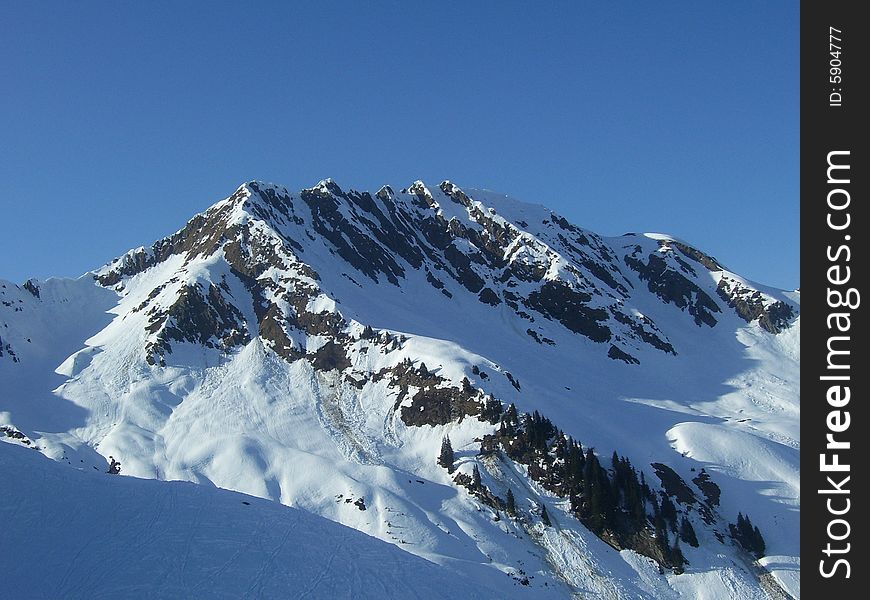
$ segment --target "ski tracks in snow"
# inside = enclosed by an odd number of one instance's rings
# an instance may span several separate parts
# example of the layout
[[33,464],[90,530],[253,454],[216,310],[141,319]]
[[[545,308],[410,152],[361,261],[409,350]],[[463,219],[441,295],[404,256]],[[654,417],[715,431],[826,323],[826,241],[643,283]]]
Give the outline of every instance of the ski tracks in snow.
[[[262,563],[251,584],[246,591],[244,595],[245,598],[263,598],[264,586],[269,576],[276,568],[276,559],[279,554],[283,550],[290,538],[298,523],[298,518],[289,525],[272,551],[268,553],[268,557]],[[329,562],[331,565],[332,556]],[[325,570],[329,569],[328,564]]]

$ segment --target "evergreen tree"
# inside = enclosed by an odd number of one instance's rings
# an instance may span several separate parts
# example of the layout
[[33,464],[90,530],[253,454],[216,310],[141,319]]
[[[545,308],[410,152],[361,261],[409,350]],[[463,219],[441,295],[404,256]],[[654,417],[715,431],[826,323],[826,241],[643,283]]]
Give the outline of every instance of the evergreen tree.
[[439,465],[447,469],[449,473],[453,473],[455,468],[454,465],[455,458],[453,449],[450,441],[449,436],[445,436],[442,441],[441,449],[438,460]]
[[766,547],[764,540],[760,531],[756,525],[753,530],[753,538],[754,550],[757,556],[760,557],[764,555]]
[[680,540],[679,536],[675,536],[674,544],[670,548],[668,555],[671,565],[679,569],[678,573],[683,571],[682,570],[681,566],[685,564],[685,558],[680,547]]
[[516,516],[516,508],[515,499],[511,489],[509,488],[507,492],[505,512],[512,516]]
[[519,424],[519,419],[516,407],[512,402],[502,417],[502,422],[505,424],[508,435],[514,435]]
[[652,496],[653,511],[653,518],[652,518],[655,534],[660,544],[663,539],[667,541],[667,527],[665,519],[663,517],[659,504],[655,495]]
[[566,457],[566,440],[564,435],[562,431],[557,429],[556,432],[556,436],[554,446],[554,454],[557,459],[565,461]]
[[636,529],[640,529],[646,524],[646,509],[642,489],[635,470],[627,459],[623,462],[624,474],[624,506],[630,517],[633,524]]
[[503,412],[503,406],[501,401],[490,396],[486,399],[482,413],[482,417],[488,422],[493,425],[499,422],[499,420]]
[[472,489],[476,491],[481,490],[482,488],[481,478],[478,466],[475,464],[473,468],[472,477]]
[[598,534],[613,523],[614,511],[614,505],[612,499],[612,492],[607,474],[601,466],[591,447],[587,450],[583,474],[583,491],[585,502],[585,521],[592,531]]
[[543,506],[541,516],[542,521],[545,526],[549,527],[551,526],[551,522],[549,516],[547,512],[546,506]]
[[759,558],[764,555],[766,545],[760,532],[756,526],[753,526],[749,517],[738,513],[737,524],[730,524],[729,527],[732,537],[744,548]]
[[677,514],[675,506],[668,495],[662,492],[661,511],[662,516],[669,525],[671,530],[675,532],[677,531]]
[[640,483],[642,495],[644,499],[650,498],[652,495],[651,491],[647,483],[646,484],[645,476],[643,472],[641,472],[640,479]]
[[430,374],[428,369],[425,363],[421,362],[419,369],[420,376],[425,379],[429,378]]
[[683,516],[680,526],[679,537],[683,541],[693,547],[697,548],[699,545],[694,528],[693,527],[687,517]]
[[565,461],[565,479],[569,493],[575,495],[580,493],[583,480],[583,473],[585,462],[581,444],[568,437]]

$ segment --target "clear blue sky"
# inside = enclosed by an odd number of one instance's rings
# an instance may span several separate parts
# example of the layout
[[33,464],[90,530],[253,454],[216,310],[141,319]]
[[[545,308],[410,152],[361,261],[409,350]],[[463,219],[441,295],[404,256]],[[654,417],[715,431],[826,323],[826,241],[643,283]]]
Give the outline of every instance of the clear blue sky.
[[181,227],[190,216],[231,193],[243,180],[262,179],[299,189],[331,176],[342,186],[373,190],[386,183],[403,186],[418,178],[434,184],[446,178],[466,187],[485,187],[548,206],[582,226],[608,236],[636,230],[665,232],[684,238],[747,277],[786,289],[799,286],[799,3],[686,1],[682,2],[78,2],[2,2],[3,34],[0,38],[0,277],[20,282],[31,276],[76,276],[136,246],[145,245]]

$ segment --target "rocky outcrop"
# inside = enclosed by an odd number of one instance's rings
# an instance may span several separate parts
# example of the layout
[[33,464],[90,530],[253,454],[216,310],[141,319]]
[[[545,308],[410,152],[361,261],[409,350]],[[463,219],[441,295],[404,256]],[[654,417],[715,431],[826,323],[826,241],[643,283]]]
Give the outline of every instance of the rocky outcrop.
[[646,263],[642,257],[639,245],[634,253],[625,257],[624,261],[627,266],[638,273],[639,278],[647,283],[648,289],[666,303],[673,304],[691,315],[698,326],[706,325],[712,327],[718,323],[713,314],[722,312],[714,300],[696,284],[683,274],[669,267],[665,259],[660,256],[653,254],[646,257]]
[[774,334],[781,332],[796,315],[794,308],[782,301],[776,301],[730,277],[724,276],[720,279],[717,289],[717,294],[746,322],[758,321],[759,325],[765,330]]
[[[621,258],[601,237],[575,226],[560,216],[549,212],[537,234],[529,233],[526,220],[509,221],[449,181],[431,189],[419,181],[397,194],[387,185],[374,194],[344,190],[332,180],[326,180],[295,195],[280,187],[254,181],[244,184],[230,197],[190,220],[183,229],[149,247],[130,252],[96,274],[100,284],[123,290],[123,281],[173,257],[182,257],[182,268],[195,258],[221,256],[250,295],[256,322],[246,323],[239,306],[247,300],[231,297],[229,284],[189,281],[180,286],[172,303],[166,304],[166,291],[181,283],[176,279],[160,284],[135,310],[148,311],[149,361],[157,365],[175,342],[191,342],[228,351],[258,334],[268,348],[290,361],[307,358],[319,367],[334,369],[349,364],[347,322],[337,309],[310,309],[315,299],[323,295],[319,274],[305,259],[311,241],[323,245],[348,272],[342,275],[362,289],[361,280],[402,288],[413,272],[422,271],[428,284],[449,301],[457,294],[472,294],[482,304],[510,309],[528,325],[523,328],[537,344],[555,345],[540,324],[549,321],[601,345],[609,358],[631,365],[639,364],[646,348],[676,356],[677,350],[653,320],[631,307],[635,284],[625,274],[633,271],[660,300],[689,314],[697,326],[716,326],[721,307],[697,282],[702,269],[722,269],[715,259],[679,241],[661,239],[654,253],[637,245]],[[796,314],[788,303],[767,302],[755,292],[740,289],[723,278],[717,293],[746,321],[757,320],[764,329],[776,333]],[[439,405],[452,405],[458,400],[438,391]],[[324,336],[309,352],[306,339]],[[36,284],[29,291],[38,298]]]
[[535,310],[547,317],[558,321],[571,331],[581,334],[596,342],[605,342],[611,339],[611,330],[605,325],[601,323],[608,318],[608,312],[600,308],[593,308],[589,306],[589,302],[593,297],[589,294],[573,288],[564,283],[547,281],[543,284],[539,290],[531,293],[525,303],[526,306]]
[[231,303],[226,300],[218,287],[213,284],[209,285],[205,293],[201,284],[184,286],[173,304],[164,312],[152,311],[147,331],[157,334],[155,339],[146,346],[147,359],[150,364],[165,363],[163,356],[172,352],[171,342],[187,342],[201,345],[208,348],[216,348],[226,351],[248,342],[249,338],[245,321],[239,310]]

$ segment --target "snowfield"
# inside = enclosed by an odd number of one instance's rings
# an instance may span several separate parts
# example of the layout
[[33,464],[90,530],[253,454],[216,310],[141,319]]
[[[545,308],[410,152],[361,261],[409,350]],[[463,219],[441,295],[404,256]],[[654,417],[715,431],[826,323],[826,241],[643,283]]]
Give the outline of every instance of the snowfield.
[[0,496],[0,570],[5,598],[132,598],[370,598],[421,599],[450,597],[486,599],[508,597],[467,578],[370,537],[307,512],[217,488],[181,482],[157,482],[128,477],[115,477],[88,469],[67,468],[28,449],[0,443],[0,474],[13,490]]

